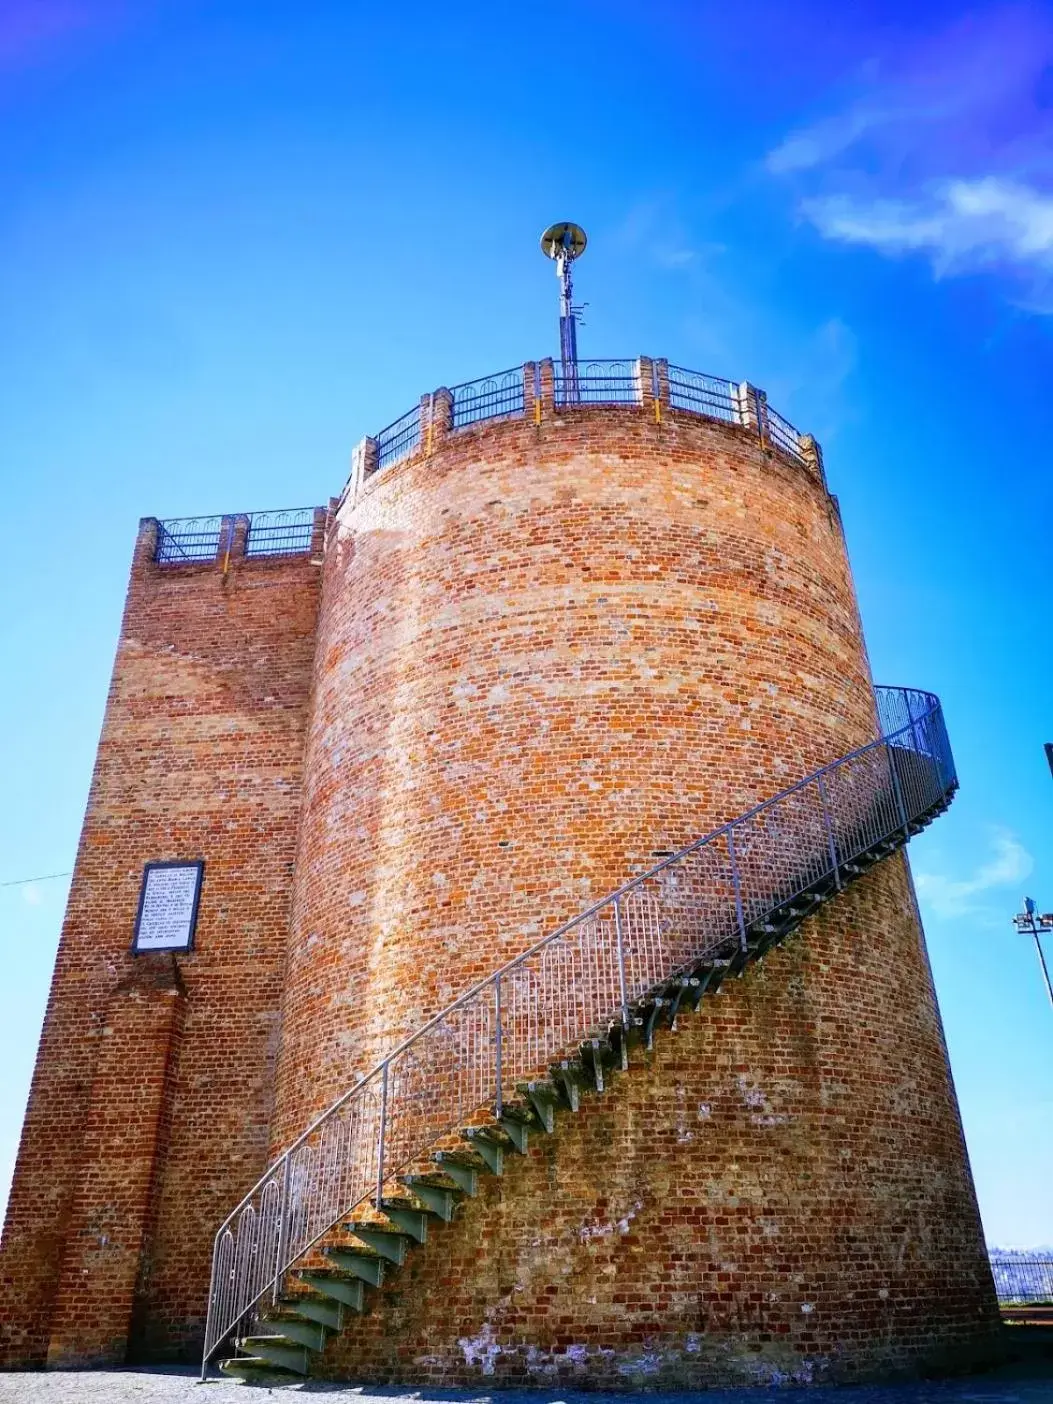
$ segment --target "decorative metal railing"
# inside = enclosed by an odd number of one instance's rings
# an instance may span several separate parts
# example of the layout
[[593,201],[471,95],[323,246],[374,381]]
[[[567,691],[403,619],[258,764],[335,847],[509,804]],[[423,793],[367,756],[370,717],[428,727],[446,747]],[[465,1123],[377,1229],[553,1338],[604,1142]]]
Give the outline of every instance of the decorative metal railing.
[[485,1107],[499,1112],[515,1083],[537,1076],[586,1036],[630,1021],[632,1006],[657,985],[723,952],[745,950],[752,925],[821,881],[840,885],[843,865],[891,835],[909,836],[911,822],[931,812],[956,788],[956,777],[939,701],[929,693],[883,688],[876,692],[880,737],[704,837],[594,904],[464,994],[402,1044],[312,1124],[267,1171],[220,1228],[215,1239],[204,1363],[268,1291],[277,1296],[283,1274],[357,1205],[374,1195],[381,1201],[385,1182]]
[[245,541],[245,555],[249,557],[274,556],[288,554],[301,554],[310,550],[314,531],[315,508],[303,508],[278,511],[254,512],[247,514],[247,527]]
[[[190,519],[171,519],[158,522],[154,560],[161,565],[177,565],[213,561],[233,549],[242,550],[245,556],[254,558],[308,553],[312,547],[315,527],[315,508],[309,507],[230,514]],[[239,535],[242,543],[240,547],[234,547]]]
[[170,519],[158,523],[155,559],[158,564],[182,564],[215,559],[217,555],[224,521],[223,515],[185,519]]
[[556,405],[562,407],[577,403],[642,404],[642,390],[638,374],[638,362],[634,360],[592,360],[579,363],[565,372],[561,362],[554,365],[554,397]]
[[524,383],[522,366],[452,388],[452,423],[455,430],[479,421],[522,414],[524,410]]
[[669,364],[668,369],[668,378],[670,405],[674,408],[684,409],[728,423],[741,423],[743,418],[739,386],[729,381]]
[[[571,367],[552,362],[553,397],[556,408],[599,404],[642,405],[646,396],[667,400],[670,407],[752,430],[776,448],[803,462],[810,460],[801,447],[801,436],[793,425],[764,402],[764,414],[758,415],[745,385],[658,361],[647,362],[636,359],[584,360]],[[520,415],[526,410],[525,367],[518,367],[451,388],[453,431],[484,421]],[[419,404],[376,436],[375,472],[415,452],[424,442]],[[540,363],[535,363],[534,396],[541,396]]]
[[376,436],[377,446],[377,469],[382,468],[413,452],[421,444],[421,431],[420,408],[419,404],[384,429]]
[[1053,1252],[1039,1254],[1019,1255],[1011,1253],[990,1253],[990,1260],[996,1291],[1000,1306],[1053,1305]]

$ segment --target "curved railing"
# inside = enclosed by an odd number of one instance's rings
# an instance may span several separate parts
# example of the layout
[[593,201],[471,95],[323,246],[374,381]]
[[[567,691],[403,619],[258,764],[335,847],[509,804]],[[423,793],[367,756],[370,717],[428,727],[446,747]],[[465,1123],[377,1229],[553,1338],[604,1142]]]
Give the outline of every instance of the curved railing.
[[499,1114],[514,1085],[547,1071],[548,1065],[590,1035],[631,1022],[633,1005],[655,987],[704,961],[746,949],[752,928],[793,899],[831,877],[837,888],[851,860],[891,837],[908,838],[912,825],[947,800],[957,783],[940,704],[933,695],[908,689],[876,689],[881,736],[690,845],[596,903],[465,993],[402,1044],[312,1124],[269,1169],[223,1224],[215,1239],[204,1362],[267,1292],[277,1293],[282,1275],[353,1208],[372,1195],[382,1200],[384,1183],[485,1107]]
[[[769,404],[763,392],[750,385],[685,369],[658,358],[614,359],[585,359],[567,367],[558,362],[534,362],[433,393],[366,441],[372,446],[367,473],[376,472],[425,448],[429,440],[426,423],[441,396],[450,396],[449,429],[452,433],[483,421],[527,415],[550,392],[553,406],[561,411],[574,406],[616,405],[635,406],[656,403],[747,429],[767,444],[808,466],[817,462],[815,439],[802,434]],[[544,389],[551,376],[551,391]]]

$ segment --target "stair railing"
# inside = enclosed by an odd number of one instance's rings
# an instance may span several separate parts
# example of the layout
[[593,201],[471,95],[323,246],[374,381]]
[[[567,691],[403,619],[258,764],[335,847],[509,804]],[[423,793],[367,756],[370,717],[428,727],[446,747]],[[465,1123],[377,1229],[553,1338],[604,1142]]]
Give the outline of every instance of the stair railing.
[[632,1006],[655,987],[709,959],[746,949],[751,927],[825,880],[840,888],[846,863],[884,840],[909,838],[912,824],[947,800],[958,785],[940,704],[934,695],[906,688],[879,688],[875,690],[881,736],[684,848],[594,904],[470,989],[406,1040],[318,1118],[272,1165],[222,1225],[215,1238],[203,1368],[220,1345],[268,1292],[277,1300],[284,1274],[355,1207],[373,1195],[380,1204],[385,1183],[439,1140],[487,1108],[499,1116],[511,1088],[540,1074],[584,1040],[620,1022],[628,1027]]

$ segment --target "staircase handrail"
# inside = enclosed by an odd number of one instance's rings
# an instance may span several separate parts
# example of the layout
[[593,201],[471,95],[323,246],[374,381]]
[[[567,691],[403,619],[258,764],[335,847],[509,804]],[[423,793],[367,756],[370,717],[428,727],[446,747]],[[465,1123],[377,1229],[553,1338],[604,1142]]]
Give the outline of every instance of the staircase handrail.
[[[911,823],[955,792],[957,779],[939,698],[917,689],[876,687],[875,694],[880,735],[687,845],[598,900],[467,990],[402,1042],[318,1117],[280,1155],[227,1217],[215,1236],[203,1364],[269,1291],[276,1301],[284,1274],[348,1214],[374,1192],[379,1207],[385,1183],[451,1131],[489,1105],[499,1119],[511,1081],[532,1077],[604,1024],[629,1026],[632,1007],[643,995],[707,959],[727,959],[729,951],[747,949],[748,931],[812,884],[831,876],[840,887],[843,866],[864,849],[894,834],[909,837]],[[414,1061],[415,1047],[441,1034],[447,1039],[445,1064],[434,1055]],[[566,1012],[540,1001],[535,984],[574,1007]],[[578,931],[577,948],[557,944]]]

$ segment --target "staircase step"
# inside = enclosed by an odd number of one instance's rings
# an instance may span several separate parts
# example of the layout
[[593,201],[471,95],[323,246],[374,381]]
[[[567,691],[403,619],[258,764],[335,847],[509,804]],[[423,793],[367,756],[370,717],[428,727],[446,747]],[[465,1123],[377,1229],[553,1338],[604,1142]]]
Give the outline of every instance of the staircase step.
[[559,1091],[549,1079],[517,1084],[517,1091],[528,1100],[533,1108],[538,1122],[546,1133],[553,1134],[555,1127],[555,1110],[561,1101]]
[[219,1370],[225,1375],[235,1378],[239,1378],[249,1383],[262,1384],[289,1383],[293,1376],[302,1373],[298,1371],[291,1373],[281,1366],[277,1366],[271,1361],[260,1356],[250,1356],[242,1355],[225,1359],[219,1362]]
[[317,1352],[324,1349],[327,1338],[326,1326],[299,1316],[294,1316],[289,1308],[284,1307],[279,1310],[268,1310],[264,1319],[266,1325],[276,1333],[270,1339],[284,1342],[291,1346],[302,1346]]
[[421,1176],[406,1176],[400,1180],[429,1212],[445,1222],[451,1222],[462,1191],[436,1183]]
[[595,1038],[581,1042],[579,1049],[580,1058],[583,1068],[589,1073],[596,1091],[602,1094],[605,1088],[604,1066],[609,1062],[614,1062],[613,1050],[605,1040]]
[[[385,1261],[379,1254],[361,1251],[351,1248],[324,1247],[322,1251],[324,1255],[334,1266],[360,1280],[371,1285],[379,1287],[383,1281]],[[353,1233],[355,1226],[350,1226]]]
[[309,1366],[309,1352],[305,1347],[291,1343],[281,1336],[252,1336],[239,1339],[238,1346],[250,1355],[261,1359],[272,1365],[295,1374],[307,1375]]
[[290,1302],[290,1308],[330,1326],[335,1330],[342,1329],[345,1307],[360,1313],[364,1308],[364,1281],[359,1277],[349,1277],[318,1272],[299,1272],[298,1277],[302,1283],[327,1300],[322,1301],[309,1297],[299,1297]]
[[404,1263],[408,1249],[413,1240],[409,1235],[397,1229],[387,1229],[374,1224],[350,1222],[345,1224],[346,1230],[354,1235],[383,1258],[399,1267]]
[[471,1147],[483,1160],[491,1173],[498,1175],[503,1174],[503,1160],[505,1145],[504,1141],[494,1136],[490,1128],[466,1127],[462,1129],[461,1134]]
[[[478,1191],[479,1164],[474,1163],[472,1158],[454,1152],[438,1151],[433,1153],[432,1159],[442,1173],[451,1178],[465,1194],[474,1197]],[[485,1166],[485,1161],[481,1163]]]
[[[379,1206],[381,1211],[395,1226],[400,1233],[408,1236],[420,1244],[426,1241],[430,1211],[416,1207],[406,1201],[397,1201],[384,1199]],[[361,1237],[361,1229],[355,1230]]]
[[573,1112],[578,1112],[580,1105],[580,1088],[588,1080],[580,1064],[573,1060],[567,1059],[551,1065],[550,1072],[553,1083],[560,1089],[566,1106]]

